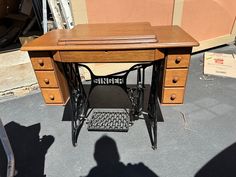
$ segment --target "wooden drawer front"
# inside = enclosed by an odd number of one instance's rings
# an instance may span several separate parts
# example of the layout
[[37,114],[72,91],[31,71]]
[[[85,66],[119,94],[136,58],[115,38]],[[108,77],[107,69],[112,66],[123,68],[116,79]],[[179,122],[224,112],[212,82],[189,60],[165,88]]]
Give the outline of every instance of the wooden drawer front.
[[53,62],[51,58],[46,58],[48,57],[43,58],[39,57],[40,58],[31,58],[31,62],[33,66],[34,70],[53,70]]
[[184,92],[184,88],[164,88],[163,93],[162,99],[162,103],[171,104],[176,104],[183,103]]
[[64,103],[63,98],[59,89],[55,89],[49,88],[51,89],[41,88],[41,91],[44,98],[46,104],[62,104]]
[[145,61],[153,61],[155,56],[155,50],[124,50],[120,51],[60,51],[60,53],[61,61],[68,62],[126,62],[128,59],[130,62]]
[[185,86],[186,81],[187,77],[188,69],[166,69],[164,84],[164,86],[170,87],[175,86]]
[[53,71],[35,71],[37,79],[38,79],[38,84],[39,82],[40,87],[58,87],[57,78],[56,80],[55,72]]
[[190,54],[168,54],[167,56],[167,60],[166,67],[169,68],[174,68],[187,67],[189,66]]

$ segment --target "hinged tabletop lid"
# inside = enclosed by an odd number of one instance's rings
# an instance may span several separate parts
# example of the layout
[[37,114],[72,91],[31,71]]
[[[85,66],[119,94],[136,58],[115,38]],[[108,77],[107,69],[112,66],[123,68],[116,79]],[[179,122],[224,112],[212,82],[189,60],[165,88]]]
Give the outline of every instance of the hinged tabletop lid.
[[149,43],[153,43],[157,42],[157,38],[155,33],[152,29],[150,23],[144,22],[140,23],[130,23],[98,24],[94,24],[78,25],[73,29],[72,29],[70,33],[65,36],[62,36],[58,41],[58,45],[95,45],[104,44],[102,45],[111,44],[126,44]]

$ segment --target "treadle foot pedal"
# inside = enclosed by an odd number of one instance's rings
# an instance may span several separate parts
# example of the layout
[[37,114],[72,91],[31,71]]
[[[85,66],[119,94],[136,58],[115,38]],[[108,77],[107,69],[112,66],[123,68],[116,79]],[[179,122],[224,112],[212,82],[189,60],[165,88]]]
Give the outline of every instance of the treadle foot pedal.
[[88,130],[91,131],[108,131],[123,132],[127,132],[129,128],[130,119],[128,113],[124,110],[117,110],[111,109],[113,110],[109,110],[105,109],[107,110],[99,110],[93,111],[90,119],[88,123]]

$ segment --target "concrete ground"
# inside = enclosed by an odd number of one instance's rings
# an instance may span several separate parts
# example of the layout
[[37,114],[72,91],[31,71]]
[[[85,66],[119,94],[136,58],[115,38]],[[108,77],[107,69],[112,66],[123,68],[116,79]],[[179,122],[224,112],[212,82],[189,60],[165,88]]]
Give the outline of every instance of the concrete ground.
[[15,97],[15,98],[21,96],[26,95],[33,90],[39,89],[38,88],[38,86],[36,78],[27,52],[20,51],[19,49],[18,49],[3,53],[0,53],[0,101],[3,100]]
[[[27,96],[0,102],[0,116],[4,124],[12,144],[16,159],[18,176],[36,177],[37,176],[58,177],[91,176],[101,177],[102,176],[120,176],[124,177],[128,176],[163,177],[236,177],[236,171],[235,165],[236,161],[236,83],[236,79],[212,76],[204,77],[202,73],[203,65],[202,61],[203,57],[203,53],[197,53],[192,56],[189,76],[187,86],[185,100],[185,104],[178,106],[171,106],[161,107],[164,118],[164,122],[158,122],[158,149],[154,151],[151,148],[150,142],[144,120],[137,120],[127,133],[95,132],[88,132],[84,124],[79,135],[77,147],[73,147],[71,143],[71,125],[70,121],[63,120],[64,107],[60,106],[46,106],[40,93],[33,93]],[[217,52],[231,53],[236,51],[235,46],[231,45],[213,49]]]

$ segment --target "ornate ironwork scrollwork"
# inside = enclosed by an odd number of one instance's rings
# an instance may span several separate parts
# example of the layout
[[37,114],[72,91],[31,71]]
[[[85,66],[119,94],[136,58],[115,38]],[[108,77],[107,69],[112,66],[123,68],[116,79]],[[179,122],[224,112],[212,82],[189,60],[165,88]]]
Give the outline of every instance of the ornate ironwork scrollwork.
[[[143,63],[135,65],[128,70],[119,73],[102,76],[96,76],[91,70],[88,66],[82,64],[76,63],[64,63],[64,72],[65,72],[70,90],[71,102],[73,114],[72,119],[72,142],[75,147],[77,143],[78,134],[81,128],[85,119],[86,119],[90,112],[88,114],[89,104],[89,97],[91,93],[94,88],[100,85],[107,86],[115,85],[121,87],[127,94],[131,104],[131,109],[129,110],[130,120],[131,122],[135,120],[139,119],[140,115],[143,114],[144,100],[145,76],[145,71],[148,66],[153,66],[152,79],[151,83],[151,87],[148,105],[148,112],[144,113],[148,116],[148,120],[151,126],[150,137],[152,137],[152,144],[154,149],[156,148],[157,140],[157,113],[159,104],[157,98],[158,97],[157,92],[157,83],[159,75],[158,71],[159,71],[160,64],[157,62],[151,62],[147,63]],[[86,93],[81,79],[80,72],[80,67],[86,68],[89,72],[91,76],[91,84],[89,92]],[[127,86],[127,77],[130,72],[137,70],[137,82],[135,86],[131,87]]]

